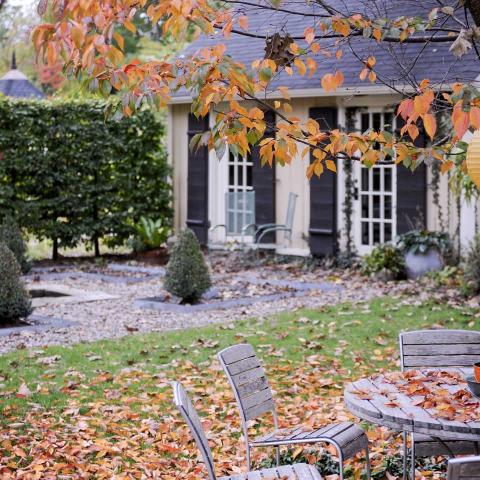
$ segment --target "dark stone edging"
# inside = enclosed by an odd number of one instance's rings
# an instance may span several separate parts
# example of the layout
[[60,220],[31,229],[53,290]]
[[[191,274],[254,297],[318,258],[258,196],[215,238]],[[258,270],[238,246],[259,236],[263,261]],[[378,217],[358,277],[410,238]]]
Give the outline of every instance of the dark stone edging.
[[178,313],[189,313],[220,309],[226,309],[251,305],[261,302],[271,302],[289,298],[300,297],[314,290],[325,291],[342,290],[341,286],[326,282],[320,283],[293,282],[285,280],[273,280],[269,281],[243,277],[252,283],[259,284],[269,284],[293,288],[294,291],[259,296],[257,297],[248,297],[219,301],[214,301],[207,303],[201,303],[194,305],[183,305],[175,303],[165,303],[161,297],[151,297],[134,300],[134,305],[142,308],[160,311]]
[[37,275],[41,280],[52,281],[62,280],[68,278],[84,278],[98,280],[109,283],[118,284],[140,283],[165,276],[165,269],[162,267],[139,267],[117,264],[108,264],[107,268],[111,270],[122,272],[130,272],[147,273],[147,276],[139,277],[119,277],[106,274],[91,272],[85,272],[77,270],[58,272],[58,267],[43,267],[35,268],[24,278],[31,278]]
[[28,332],[41,331],[50,329],[61,328],[69,328],[77,324],[75,322],[60,318],[51,317],[38,315],[33,314],[28,317],[28,321],[36,322],[30,325],[26,325],[15,327],[4,328],[0,328],[0,337],[7,336],[14,334],[20,334],[27,331]]

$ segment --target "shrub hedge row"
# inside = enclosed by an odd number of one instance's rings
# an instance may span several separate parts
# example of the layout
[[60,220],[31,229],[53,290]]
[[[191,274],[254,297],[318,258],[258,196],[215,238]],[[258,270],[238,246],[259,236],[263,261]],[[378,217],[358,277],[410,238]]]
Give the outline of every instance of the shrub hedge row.
[[60,247],[72,247],[85,240],[92,242],[98,255],[98,239],[103,238],[112,246],[122,244],[133,232],[131,224],[142,216],[163,219],[166,224],[171,223],[171,189],[168,181],[169,171],[165,150],[162,144],[163,126],[151,112],[143,111],[132,117],[117,121],[105,119],[105,103],[97,101],[29,101],[1,98],[0,103],[0,218],[11,214],[20,226],[39,239],[47,238],[54,242],[54,257]]

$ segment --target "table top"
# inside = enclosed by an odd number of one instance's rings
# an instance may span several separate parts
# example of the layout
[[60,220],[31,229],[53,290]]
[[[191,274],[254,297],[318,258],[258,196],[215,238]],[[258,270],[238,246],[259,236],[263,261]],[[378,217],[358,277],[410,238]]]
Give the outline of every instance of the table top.
[[415,432],[445,439],[459,439],[480,441],[480,399],[472,395],[468,389],[465,377],[472,374],[472,368],[450,368],[446,369],[423,369],[374,375],[357,381],[347,385],[344,392],[345,404],[351,413],[363,420],[399,431]]

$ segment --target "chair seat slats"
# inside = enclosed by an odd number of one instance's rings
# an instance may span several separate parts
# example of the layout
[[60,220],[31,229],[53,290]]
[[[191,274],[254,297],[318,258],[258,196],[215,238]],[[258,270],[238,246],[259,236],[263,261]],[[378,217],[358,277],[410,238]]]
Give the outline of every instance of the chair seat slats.
[[298,464],[294,465],[289,465],[245,473],[220,478],[219,480],[322,480],[322,478],[317,470],[312,466],[305,464]]
[[480,455],[475,457],[453,459],[449,461],[448,466],[447,480],[480,480]]
[[275,432],[271,432],[266,435],[257,438],[251,442],[252,446],[270,446],[292,444],[304,444],[320,442],[335,442],[340,448],[346,459],[365,449],[368,443],[368,440],[363,430],[350,422],[344,422],[331,425],[312,431],[300,426],[293,429],[281,429]]
[[428,435],[418,434],[413,434],[413,439],[414,437],[416,455],[420,457],[427,457],[437,455],[441,455],[450,456],[452,452],[455,455],[478,455],[480,452],[480,442],[477,442],[465,440],[447,440],[443,442],[438,442],[436,438]]

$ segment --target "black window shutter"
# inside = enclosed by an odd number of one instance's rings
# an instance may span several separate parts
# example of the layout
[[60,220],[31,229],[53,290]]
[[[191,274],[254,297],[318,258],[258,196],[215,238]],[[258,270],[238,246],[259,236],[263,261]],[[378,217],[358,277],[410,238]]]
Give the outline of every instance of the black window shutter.
[[[427,206],[427,170],[426,165],[422,162],[413,172],[401,164],[397,166],[397,234],[402,234],[407,232],[418,226],[426,228]],[[419,126],[419,135],[415,141],[415,145],[419,147],[424,147],[426,143],[426,135],[422,126]],[[401,127],[404,123],[402,117],[397,117],[397,133],[399,134]]]
[[[309,243],[311,254],[317,256],[321,256],[334,255],[337,251],[338,246],[337,235],[337,174],[326,169],[320,178],[313,176],[310,182],[310,213],[309,236]],[[319,123],[321,130],[329,130],[337,128],[338,124],[337,115],[337,109],[332,107],[320,107],[318,108],[311,108],[309,112],[309,117],[314,119]]]
[[[255,219],[257,226],[272,223],[276,223],[276,191],[275,184],[276,180],[275,169],[275,163],[270,167],[268,164],[262,167],[260,160],[260,148],[258,144],[252,147],[252,159],[253,163],[252,172],[252,182],[255,193]],[[275,134],[272,127],[275,123],[275,114],[268,110],[265,114],[265,120],[267,123],[267,128],[264,136],[272,136]],[[265,235],[262,239],[262,243],[275,243],[276,239],[275,232]]]
[[[205,246],[208,242],[208,231],[209,227],[208,210],[208,149],[205,145],[188,152],[187,204],[187,227],[194,231],[200,243]],[[188,143],[195,134],[206,132],[209,128],[209,116],[197,118],[192,114],[189,114],[188,125]]]

